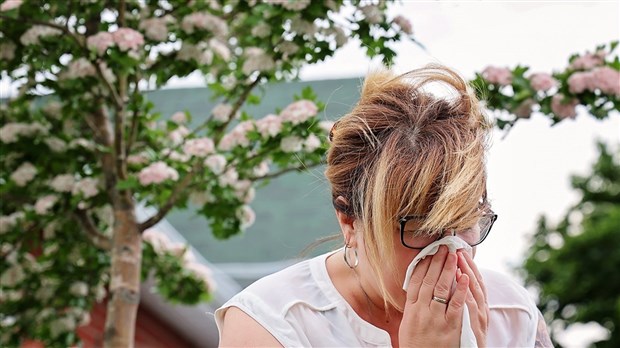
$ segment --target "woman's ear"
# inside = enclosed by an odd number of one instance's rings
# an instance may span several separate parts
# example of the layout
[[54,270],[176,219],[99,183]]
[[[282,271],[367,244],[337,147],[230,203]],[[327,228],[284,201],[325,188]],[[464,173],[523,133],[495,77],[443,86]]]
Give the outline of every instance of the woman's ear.
[[[336,208],[336,215],[346,244],[347,244],[351,247],[356,247],[355,229],[354,224],[355,218]],[[336,199],[337,206],[347,207],[348,203],[346,199],[339,195]]]

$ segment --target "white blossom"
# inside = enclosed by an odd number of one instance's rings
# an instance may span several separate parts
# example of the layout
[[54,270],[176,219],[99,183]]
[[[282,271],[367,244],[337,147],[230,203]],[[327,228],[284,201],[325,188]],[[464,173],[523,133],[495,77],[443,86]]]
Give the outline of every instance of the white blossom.
[[9,143],[16,142],[20,136],[32,136],[36,134],[43,135],[49,134],[50,126],[35,122],[29,124],[25,123],[21,123],[8,123],[0,128],[0,140],[4,143]]
[[94,178],[85,178],[78,181],[73,187],[72,192],[75,195],[82,194],[83,198],[87,199],[96,196],[99,192],[99,181]]
[[231,58],[231,52],[229,48],[221,41],[217,39],[212,39],[210,40],[209,41],[209,47],[221,58],[225,61],[228,62]]
[[233,108],[230,104],[220,103],[213,108],[212,112],[213,118],[217,121],[221,123],[227,122],[229,119],[230,115],[232,112]]
[[53,100],[49,102],[41,109],[47,115],[55,119],[59,119],[61,115],[62,108],[62,104],[55,100]]
[[212,63],[213,57],[213,52],[207,49],[206,45],[207,44],[203,42],[198,45],[193,45],[184,41],[181,48],[177,53],[177,59],[183,61],[187,61],[194,60],[198,63],[202,65],[208,65]]
[[63,32],[61,30],[44,25],[34,25],[23,34],[20,38],[20,42],[25,46],[32,45],[36,45],[40,43],[40,38],[59,35]]
[[54,195],[47,195],[38,199],[35,204],[34,209],[36,213],[40,215],[44,215],[47,214],[50,209],[55,205],[58,200],[58,197]]
[[69,292],[73,295],[77,297],[85,297],[88,293],[88,286],[85,282],[77,281],[73,283],[72,283],[69,289]]
[[197,29],[202,30],[206,30],[212,32],[214,36],[221,38],[225,38],[228,34],[229,29],[225,21],[220,18],[210,14],[206,12],[196,12],[184,17],[181,22],[181,29],[189,34],[193,33]]
[[262,161],[258,166],[253,169],[253,175],[257,177],[262,177],[269,173],[269,169],[270,170],[268,161]]
[[256,121],[256,127],[258,132],[264,137],[274,137],[279,134],[282,128],[282,119],[276,115],[270,114]]
[[290,153],[297,152],[301,151],[304,141],[303,139],[297,136],[289,136],[284,138],[283,138],[280,145],[280,149],[284,152]]
[[59,153],[64,152],[67,148],[67,143],[61,139],[56,137],[51,137],[44,139],[44,143],[54,152]]
[[275,67],[275,63],[272,59],[263,49],[256,47],[249,47],[245,49],[244,57],[245,55],[245,60],[242,67],[242,72],[247,75],[251,74],[255,71],[267,71],[271,70]]
[[191,139],[187,141],[184,145],[183,149],[185,153],[192,156],[201,157],[205,157],[213,152],[215,148],[213,140],[207,137],[202,137],[204,138]]
[[88,150],[94,150],[96,146],[96,144],[92,141],[82,138],[78,138],[73,140],[69,143],[69,148],[74,149],[78,147],[80,147],[84,148]]
[[167,236],[161,232],[155,229],[151,228],[144,231],[142,235],[143,240],[151,245],[157,254],[161,255],[166,252],[170,248],[171,242]]
[[25,278],[25,273],[21,265],[17,264],[13,264],[12,266],[8,268],[3,271],[0,277],[0,285],[3,287],[13,287],[21,283]]
[[199,206],[203,206],[207,203],[212,203],[216,201],[216,198],[208,191],[200,191],[198,192],[194,192],[190,193],[189,198],[189,199],[194,205]]
[[71,192],[75,183],[75,177],[71,174],[61,174],[53,178],[49,185],[54,191],[59,192]]
[[252,36],[254,36],[260,38],[264,38],[270,35],[272,30],[271,31],[271,26],[264,22],[260,22],[252,28],[251,32]]
[[61,317],[52,321],[49,326],[52,338],[55,338],[64,333],[74,331],[76,327],[76,322],[74,316],[68,316]]
[[311,152],[312,152],[321,146],[321,141],[316,135],[312,134],[311,133],[305,141],[303,146],[305,151],[310,153]]
[[219,180],[219,184],[222,186],[229,186],[233,187],[235,183],[236,183],[238,179],[238,175],[237,171],[233,168],[229,168],[225,173],[218,178]]
[[254,224],[256,217],[255,213],[252,209],[252,208],[246,205],[245,205],[238,209],[236,214],[237,218],[241,221],[241,229],[244,230]]
[[6,233],[7,232],[17,224],[19,220],[23,219],[26,215],[22,212],[18,211],[11,214],[7,216],[0,216],[0,234]]
[[215,175],[218,175],[222,173],[227,163],[226,159],[223,155],[217,154],[216,154],[208,156],[205,160],[204,163]]
[[144,31],[146,37],[152,40],[162,42],[167,41],[168,37],[168,32],[167,23],[173,19],[169,16],[158,18],[153,18],[145,19],[140,22],[139,29]]
[[317,33],[318,29],[316,25],[311,22],[305,20],[300,17],[302,16],[295,16],[291,21],[290,27],[292,32],[294,32],[301,36],[306,35],[313,37]]
[[29,162],[25,162],[19,167],[10,175],[10,179],[15,182],[17,186],[22,187],[26,185],[29,182],[33,180],[37,173],[36,167]]

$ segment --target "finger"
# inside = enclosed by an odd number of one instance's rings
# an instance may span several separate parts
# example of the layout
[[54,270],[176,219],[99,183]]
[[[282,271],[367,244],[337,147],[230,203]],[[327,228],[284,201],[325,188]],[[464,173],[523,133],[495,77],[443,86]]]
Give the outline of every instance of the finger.
[[458,252],[459,257],[458,264],[459,268],[463,271],[463,273],[467,274],[470,279],[469,287],[475,299],[479,303],[486,303],[486,297],[484,292],[480,284],[473,271],[469,265],[466,260],[463,252]]
[[430,304],[434,291],[435,287],[443,269],[448,250],[446,246],[441,245],[437,253],[433,256],[428,270],[423,280],[419,293],[419,299],[426,302]]
[[[450,294],[455,277],[456,273],[457,265],[457,257],[455,252],[451,252],[447,254],[443,269],[440,276],[434,289],[433,296],[441,299],[450,300]],[[446,304],[433,300],[431,303],[431,308],[437,308],[446,311]]]
[[484,283],[484,280],[478,268],[473,259],[471,254],[465,251],[464,255],[466,260],[468,264],[472,270],[475,276],[483,291],[485,299],[487,298],[487,294],[486,287]]
[[456,289],[448,305],[446,312],[446,318],[448,322],[457,323],[460,328],[462,320],[464,305],[466,301],[469,284],[469,277],[464,273],[460,278],[457,283]]
[[411,277],[407,290],[407,300],[413,303],[417,302],[420,288],[424,278],[428,270],[431,260],[430,256],[426,258],[419,262],[416,266]]

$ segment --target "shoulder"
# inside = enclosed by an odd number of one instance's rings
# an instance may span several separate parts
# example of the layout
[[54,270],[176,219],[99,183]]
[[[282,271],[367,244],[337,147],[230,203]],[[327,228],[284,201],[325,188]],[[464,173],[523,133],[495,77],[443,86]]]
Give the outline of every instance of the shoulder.
[[[220,347],[250,347],[248,346],[257,347],[263,346],[266,347],[278,347],[282,345],[274,336],[255,320],[237,307],[232,307],[227,310],[223,319],[222,328],[220,334]],[[243,331],[243,335],[237,334]]]
[[[320,263],[324,258],[319,257],[298,263],[258,280],[233,297],[215,312],[215,319],[221,336],[225,335],[232,321],[232,326],[241,325],[249,321],[256,324],[284,346],[296,346],[305,345],[300,341],[300,336],[298,328],[299,324],[310,316],[333,306],[324,294],[321,285]],[[229,320],[229,311],[233,317]]]

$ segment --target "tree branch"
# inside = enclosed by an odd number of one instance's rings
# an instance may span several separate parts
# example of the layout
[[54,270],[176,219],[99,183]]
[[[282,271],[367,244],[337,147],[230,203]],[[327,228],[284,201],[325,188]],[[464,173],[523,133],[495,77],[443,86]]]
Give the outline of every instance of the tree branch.
[[172,193],[165,204],[161,207],[157,213],[145,221],[139,224],[138,229],[140,233],[153,226],[158,223],[161,219],[165,217],[169,211],[173,208],[177,201],[180,196],[186,188],[190,185],[193,178],[196,173],[201,170],[203,165],[203,161],[198,160],[193,166],[191,171],[180,181],[178,185],[174,188]]
[[111,250],[112,244],[111,239],[103,235],[97,228],[92,220],[85,211],[79,209],[74,212],[74,216],[78,221],[89,239],[94,245],[100,249],[105,250]]
[[292,167],[281,170],[277,172],[270,173],[260,177],[250,177],[249,180],[253,181],[269,179],[275,178],[280,176],[289,172],[297,171],[301,171],[312,168],[317,167],[325,163],[315,163],[308,166],[308,165],[303,164],[297,167]]

